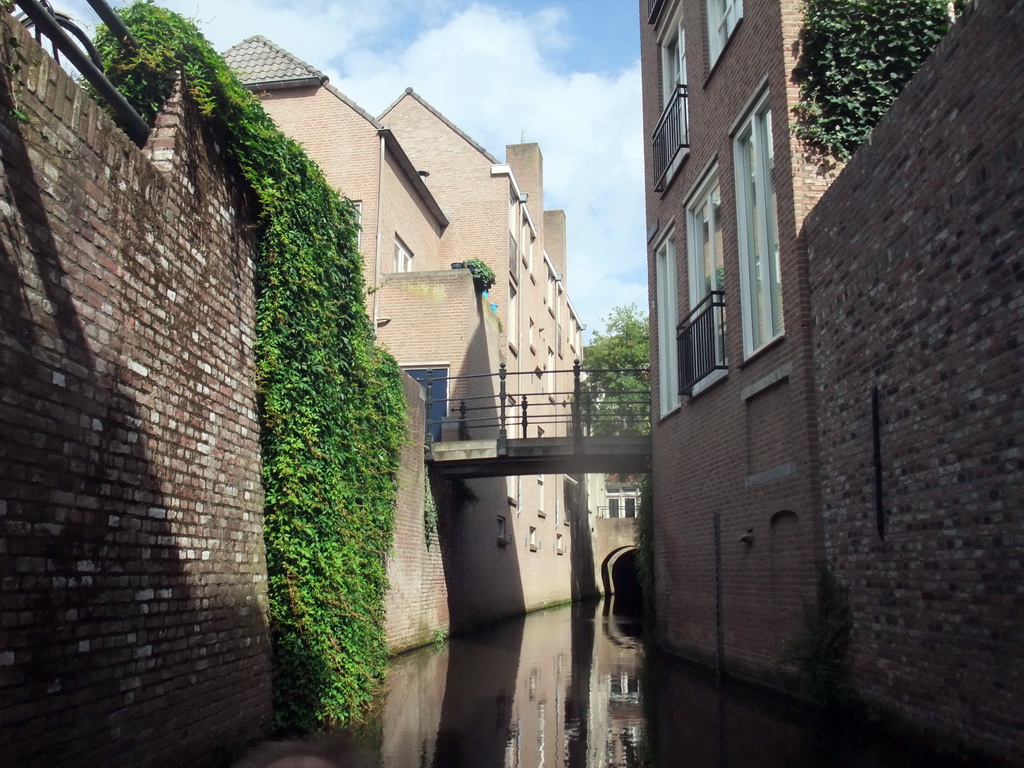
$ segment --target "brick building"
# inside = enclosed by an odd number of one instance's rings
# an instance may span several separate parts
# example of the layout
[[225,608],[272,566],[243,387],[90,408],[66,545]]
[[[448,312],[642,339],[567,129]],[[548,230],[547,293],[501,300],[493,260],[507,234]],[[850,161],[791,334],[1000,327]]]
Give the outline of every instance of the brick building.
[[772,683],[789,683],[780,654],[785,639],[800,629],[796,610],[814,597],[813,564],[826,561],[849,591],[854,626],[852,680],[862,698],[927,730],[1020,764],[1024,757],[1022,576],[1021,396],[1024,392],[1021,234],[1024,167],[1021,141],[1024,5],[1015,0],[972,3],[866,141],[835,179],[817,175],[789,131],[801,4],[787,0],[644,0],[641,5],[644,118],[651,142],[646,155],[652,321],[659,332],[654,352],[654,506],[661,619],[667,646],[681,654]]
[[824,186],[795,144],[787,125],[796,94],[790,82],[799,25],[800,0],[641,0],[641,53],[647,177],[648,245],[652,326],[653,416],[652,433],[658,608],[667,645],[678,652],[738,673],[778,678],[784,643],[798,628],[801,606],[812,599],[821,544],[806,257],[801,230],[804,217]]
[[[329,182],[358,205],[363,223],[360,244],[369,294],[366,300],[381,344],[389,348],[406,371],[421,381],[433,370],[433,440],[453,435],[458,400],[465,398],[469,407],[497,408],[497,380],[461,378],[498,371],[500,362],[508,366],[510,437],[521,436],[522,396],[529,402],[529,437],[566,433],[572,362],[582,354],[582,325],[566,293],[565,213],[544,210],[543,159],[537,144],[509,145],[503,164],[409,88],[377,119],[329,84],[325,75],[262,37],[252,37],[230,49],[224,56],[284,132],[299,141],[322,167]],[[568,599],[571,593],[571,559],[570,515],[587,513],[580,503],[567,506],[567,498],[578,499],[577,480],[561,474],[470,481],[470,493],[456,489],[439,497],[441,547],[425,548],[423,530],[396,531],[396,558],[392,561],[389,631],[395,649],[431,640],[435,629],[465,626]],[[486,296],[479,293],[464,262],[479,258],[493,270],[496,280]],[[404,565],[423,564],[423,558],[435,560],[427,570],[437,575],[442,568],[446,590],[425,588],[421,568],[403,574]],[[472,427],[470,437],[487,437],[489,427]]]

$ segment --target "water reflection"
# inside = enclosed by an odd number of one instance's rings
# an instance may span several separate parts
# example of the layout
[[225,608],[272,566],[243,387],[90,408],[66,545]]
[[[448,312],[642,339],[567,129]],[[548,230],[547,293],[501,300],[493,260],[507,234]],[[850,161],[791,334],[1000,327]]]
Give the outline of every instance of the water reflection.
[[[592,768],[636,765],[645,722],[640,697],[640,670],[642,655],[637,618],[591,603],[538,612],[450,642],[446,652],[420,651],[396,659],[388,676],[389,694],[383,717],[383,765],[389,768],[428,765],[437,768]],[[441,705],[430,698],[433,683],[422,684],[418,669],[427,664],[446,665]]]
[[345,736],[327,736],[289,744],[266,745],[236,764],[235,768],[350,768],[373,765],[389,768],[800,768],[839,766],[843,768],[914,768],[983,765],[917,752],[891,738],[861,730],[839,730],[742,686],[722,685],[710,675],[646,653],[640,639],[641,623],[627,608],[606,602],[573,605],[539,612],[454,639],[442,650],[424,649],[394,659],[388,678],[388,695],[378,730],[379,748],[367,751]]

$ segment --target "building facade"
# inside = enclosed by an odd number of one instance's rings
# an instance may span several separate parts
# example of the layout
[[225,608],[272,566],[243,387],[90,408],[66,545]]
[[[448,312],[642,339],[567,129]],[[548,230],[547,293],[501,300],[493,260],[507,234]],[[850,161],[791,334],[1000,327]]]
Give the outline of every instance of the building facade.
[[1016,0],[973,2],[836,178],[819,174],[790,132],[802,4],[785,0],[645,0],[640,2],[652,321],[655,327],[653,457],[658,610],[669,649],[736,674],[786,686],[792,681],[781,657],[786,640],[801,630],[800,607],[813,602],[815,564],[827,563],[848,592],[853,631],[849,658],[853,685],[864,700],[954,744],[968,744],[1019,765],[1024,756],[1018,700],[1021,687],[1021,407],[1021,237],[1020,46],[1024,9]]
[[803,218],[824,186],[789,134],[789,114],[796,95],[791,80],[801,3],[796,0],[641,0],[641,26],[649,264],[652,328],[653,470],[658,608],[667,644],[675,651],[741,674],[786,677],[779,663],[786,641],[798,630],[801,605],[812,600],[821,545],[805,249],[801,233]]
[[[431,440],[457,438],[460,401],[466,401],[468,438],[493,437],[499,387],[497,379],[478,378],[507,366],[509,437],[562,435],[567,432],[573,361],[582,355],[582,324],[567,296],[564,212],[544,210],[542,155],[537,144],[508,145],[505,162],[499,161],[410,88],[379,117],[372,116],[327,82],[326,76],[264,38],[252,37],[232,48],[224,56],[284,132],[301,143],[322,168],[329,182],[359,207],[362,223],[360,243],[368,292],[367,305],[380,343],[391,351],[405,371],[422,382],[431,376]],[[456,629],[569,599],[573,591],[571,560],[589,551],[589,537],[579,546],[570,521],[578,515],[586,532],[586,504],[580,480],[562,474],[471,480],[463,487],[435,487],[438,545],[430,553],[429,540],[396,541],[389,616],[414,611],[423,619],[415,640],[391,641],[396,649],[432,639],[434,630]],[[406,579],[402,569],[424,557],[435,557],[434,570],[442,569],[447,590],[433,594],[446,605],[423,606],[422,568]],[[495,283],[482,295],[464,263],[473,259],[486,263],[495,275]]]

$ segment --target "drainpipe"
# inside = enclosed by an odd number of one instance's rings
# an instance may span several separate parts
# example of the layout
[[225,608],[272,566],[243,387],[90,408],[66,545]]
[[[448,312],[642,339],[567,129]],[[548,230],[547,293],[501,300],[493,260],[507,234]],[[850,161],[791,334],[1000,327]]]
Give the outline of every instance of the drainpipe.
[[377,206],[374,261],[373,298],[372,316],[374,339],[376,340],[378,332],[379,302],[379,294],[381,270],[382,204],[382,186],[383,168],[385,160],[385,137],[380,134],[380,147],[378,171],[377,196],[376,204]]

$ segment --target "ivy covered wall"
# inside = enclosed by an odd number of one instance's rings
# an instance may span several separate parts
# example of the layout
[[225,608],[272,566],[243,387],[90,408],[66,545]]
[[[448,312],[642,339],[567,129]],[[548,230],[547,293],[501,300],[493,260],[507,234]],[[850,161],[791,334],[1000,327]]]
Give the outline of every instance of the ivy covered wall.
[[301,729],[354,720],[372,699],[387,665],[384,629],[385,557],[391,543],[399,450],[404,433],[405,400],[395,360],[373,345],[372,329],[364,308],[365,288],[356,243],[357,219],[351,202],[340,198],[299,145],[284,136],[189,20],[146,2],[136,2],[119,13],[140,44],[140,52],[127,49],[102,30],[97,41],[110,79],[145,118],[151,120],[182,72],[186,88],[223,135],[225,155],[238,166],[257,200],[260,224],[257,278],[257,383],[266,505],[266,538],[276,721],[282,729]]

